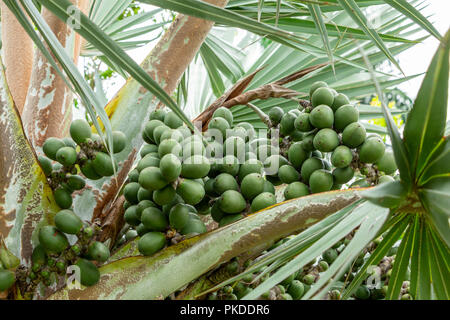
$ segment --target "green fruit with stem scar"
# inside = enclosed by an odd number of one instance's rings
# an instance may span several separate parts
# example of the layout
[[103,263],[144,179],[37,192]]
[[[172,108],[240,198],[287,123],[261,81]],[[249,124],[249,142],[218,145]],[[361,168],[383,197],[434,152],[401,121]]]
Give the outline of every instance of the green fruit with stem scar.
[[301,132],[308,132],[312,130],[313,128],[309,119],[310,115],[311,114],[305,113],[301,113],[297,118],[294,123],[294,127]]
[[149,256],[161,250],[166,244],[166,238],[164,234],[160,232],[148,232],[139,239],[138,244],[138,248],[139,252],[145,256]]
[[325,128],[330,128],[333,126],[334,120],[334,114],[332,109],[327,105],[319,105],[313,109],[309,115],[309,121],[311,124],[313,126],[320,129]]
[[[212,118],[208,125],[208,130],[220,141],[224,141],[226,137],[226,131],[230,129],[231,128],[229,123],[225,118],[219,117],[215,117],[213,118]],[[218,129],[218,132],[213,131]],[[221,135],[221,137],[218,136]]]
[[333,130],[328,128],[324,128],[319,131],[315,136],[313,142],[315,150],[316,149],[322,152],[330,152],[334,150],[339,144],[339,139],[337,133]]
[[350,148],[355,148],[361,145],[365,140],[366,135],[366,131],[363,125],[357,122],[354,122],[345,127],[345,128],[342,134],[342,143]]
[[328,171],[321,169],[313,172],[310,177],[309,182],[310,187],[312,193],[318,193],[328,191],[330,191],[333,185],[333,178],[332,174]]
[[331,161],[334,166],[338,168],[344,168],[350,165],[352,161],[353,157],[353,155],[350,149],[346,146],[338,146],[333,152],[331,156]]
[[99,262],[103,262],[107,261],[110,256],[110,252],[107,246],[106,247],[103,243],[96,241],[89,245],[87,255],[90,260],[94,260]]
[[263,192],[264,190],[265,179],[263,178],[261,174],[257,173],[252,173],[245,176],[241,183],[241,192],[244,197],[249,200],[251,200],[259,194]]
[[99,281],[100,277],[100,273],[98,269],[92,262],[85,259],[80,259],[76,262],[76,266],[78,266],[80,270],[80,283],[85,286],[92,286],[94,285]]
[[141,219],[142,223],[147,229],[155,231],[163,231],[167,228],[168,224],[167,218],[166,216],[162,211],[155,207],[148,207],[142,211]]
[[166,117],[166,112],[162,109],[154,109],[150,114],[149,119],[151,120],[155,120],[164,121],[165,115]]
[[233,115],[231,111],[227,108],[223,107],[219,107],[221,108],[216,109],[213,114],[212,117],[213,118],[221,117],[227,121],[230,127],[233,125]]
[[82,220],[71,210],[65,209],[67,210],[62,210],[57,213],[54,218],[56,227],[59,230],[67,234],[76,234],[80,231],[83,226]]
[[352,105],[347,104],[342,106],[337,109],[334,116],[335,118],[334,126],[337,130],[342,131],[346,128],[349,124],[357,122],[359,119],[359,112],[357,108]]
[[164,187],[168,184],[168,182],[164,177],[162,174],[160,169],[156,167],[149,167],[142,170],[139,175],[139,184],[144,188],[151,191],[162,189]]
[[234,190],[227,190],[221,196],[219,201],[220,209],[224,212],[230,214],[236,214],[241,212],[245,209],[247,205],[245,200],[241,193],[238,192]]
[[58,254],[65,250],[69,245],[69,243],[65,235],[52,226],[45,226],[39,229],[39,241],[42,246],[46,252],[51,253]]
[[205,191],[203,185],[196,181],[188,179],[183,179],[185,180],[181,181],[177,188],[177,192],[187,204],[194,205],[198,204],[202,200],[205,195]]
[[64,166],[69,167],[75,164],[75,163],[77,159],[77,154],[76,150],[71,147],[62,147],[57,151],[56,156],[56,160]]
[[54,191],[54,195],[55,201],[59,207],[63,209],[67,209],[71,207],[72,205],[72,197],[70,192],[65,189],[60,187]]
[[320,87],[312,94],[311,101],[313,107],[316,107],[320,105],[332,106],[334,102],[334,95],[330,88],[324,87]]
[[57,160],[56,155],[59,149],[60,149],[66,146],[62,140],[57,138],[51,137],[46,140],[43,146],[43,151],[47,157],[53,160]]
[[188,207],[184,204],[176,204],[171,210],[169,214],[169,222],[171,227],[180,230],[185,227],[190,217],[189,215],[189,211]]
[[92,133],[91,128],[88,122],[84,120],[80,119],[77,119],[72,122],[70,126],[70,134],[72,138],[77,144],[81,144],[85,142],[86,142],[87,139],[91,138]]
[[100,175],[106,177],[112,176],[113,175],[115,170],[117,171],[117,165],[114,159],[111,158],[108,154],[101,152],[97,152],[93,161],[92,160],[92,165],[95,171]]
[[267,192],[263,192],[254,198],[251,204],[251,210],[252,212],[256,212],[268,207],[276,204],[276,198],[274,194]]
[[297,182],[290,183],[286,188],[284,192],[285,201],[286,200],[297,198],[310,194],[309,190],[307,185],[301,182],[297,181]]

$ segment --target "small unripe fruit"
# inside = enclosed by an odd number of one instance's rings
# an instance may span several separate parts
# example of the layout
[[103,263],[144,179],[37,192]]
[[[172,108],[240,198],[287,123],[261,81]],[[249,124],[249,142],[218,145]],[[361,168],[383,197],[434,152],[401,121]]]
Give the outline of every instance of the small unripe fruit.
[[330,88],[325,87],[321,87],[314,91],[311,98],[311,102],[313,107],[320,106],[318,105],[323,105],[332,106],[334,101],[334,95]]
[[183,204],[176,204],[171,210],[169,216],[169,222],[171,227],[180,230],[186,225],[189,219],[189,210],[187,206]]
[[125,134],[123,132],[119,131],[114,131],[112,132],[113,144],[113,152],[115,153],[119,153],[125,149],[127,143],[127,139]]
[[363,125],[357,122],[355,122],[350,124],[343,130],[342,137],[343,144],[349,147],[350,148],[355,148],[361,145],[365,140],[366,135],[366,131]]
[[63,141],[57,138],[51,137],[46,140],[43,145],[43,151],[47,157],[53,160],[57,160],[56,155],[59,149],[66,147],[66,146]]
[[13,272],[8,270],[0,270],[0,292],[3,291],[8,290],[14,284],[15,280],[15,276]]
[[276,125],[279,124],[284,114],[284,110],[279,107],[274,107],[272,108],[271,108],[268,114],[269,118],[271,121],[272,125]]
[[371,138],[373,139],[368,139],[364,142],[359,151],[359,153],[360,161],[364,163],[374,163],[381,159],[383,156],[385,152],[385,147],[384,143],[381,139],[375,138]]
[[57,213],[54,218],[56,227],[59,230],[67,234],[76,234],[80,231],[83,226],[82,220],[71,210],[62,210]]
[[313,172],[310,177],[309,182],[310,187],[312,193],[318,193],[327,191],[331,190],[331,189],[333,185],[333,178],[332,174],[328,171],[321,169]]
[[252,173],[245,176],[241,183],[241,192],[246,199],[250,200],[252,199],[259,194],[263,192],[265,179],[258,173]]
[[320,159],[313,157],[314,158],[310,158],[305,161],[304,162],[301,169],[301,176],[304,182],[309,183],[309,180],[312,173],[317,170],[322,169],[323,169],[323,163]]
[[278,175],[279,178],[283,183],[288,184],[299,180],[300,179],[300,175],[295,168],[289,165],[284,165],[279,168]]
[[296,169],[300,169],[304,161],[309,157],[310,153],[304,150],[303,145],[302,147],[302,142],[295,142],[295,143],[291,145],[288,151],[288,158],[291,163]]
[[161,189],[166,186],[168,182],[164,177],[162,174],[160,169],[156,167],[149,167],[144,169],[140,172],[139,179],[139,184],[144,188],[151,191]]
[[294,127],[301,132],[308,132],[312,130],[313,128],[311,125],[309,118],[310,118],[310,114],[306,113],[301,113],[294,122]]
[[148,207],[142,211],[141,218],[142,223],[147,229],[155,231],[163,231],[167,228],[168,224],[166,215],[160,210],[158,208],[154,207]]
[[173,129],[177,129],[179,127],[183,125],[183,121],[172,111],[170,111],[165,115],[164,120],[164,124]]
[[116,164],[114,159],[111,158],[108,154],[101,152],[97,152],[97,153],[93,161],[92,160],[92,165],[95,171],[100,175],[106,177],[112,176],[114,173],[114,169],[118,170],[117,169],[117,164]]
[[353,177],[354,175],[354,170],[350,167],[347,167],[343,168],[337,168],[334,170],[333,171],[333,175],[335,183],[342,184],[349,182]]
[[301,182],[297,181],[292,183],[287,186],[284,192],[285,201],[286,200],[297,198],[310,194],[308,187],[308,186]]
[[337,133],[333,130],[328,128],[324,128],[319,131],[315,136],[313,141],[314,147],[315,148],[320,151],[325,152],[330,152],[334,150],[339,144],[339,139]]
[[109,258],[110,254],[108,247],[106,247],[103,243],[96,241],[95,241],[88,247],[88,251],[87,254],[89,258],[89,259],[94,260],[100,262],[105,262]]
[[347,104],[340,107],[336,111],[334,116],[335,118],[334,126],[337,130],[342,131],[350,124],[358,121],[359,119],[359,112],[357,108],[352,105]]
[[320,129],[325,128],[332,128],[334,121],[334,117],[333,110],[327,105],[319,105],[313,109],[309,115],[309,122],[315,127]]
[[99,280],[100,278],[100,273],[98,269],[92,262],[85,259],[79,259],[76,264],[80,269],[80,283],[85,286],[92,286],[96,284]]
[[328,84],[326,82],[322,81],[316,81],[310,88],[310,90],[309,95],[311,100],[315,91],[319,88],[323,87],[328,88]]
[[70,134],[73,140],[78,144],[84,143],[89,138],[91,138],[92,133],[91,128],[88,122],[84,120],[80,119],[77,119],[72,122],[70,126]]
[[276,198],[274,194],[267,192],[263,192],[253,199],[252,203],[251,204],[251,208],[252,212],[256,212],[268,207],[276,204]]
[[187,204],[194,205],[195,205],[201,202],[201,201],[205,195],[205,191],[203,185],[198,182],[194,180],[186,179],[185,179],[178,185],[177,190],[177,192]]
[[69,243],[65,235],[57,230],[54,226],[45,226],[39,229],[39,241],[42,246],[46,252],[58,254],[65,250],[69,245]]
[[182,170],[182,166],[180,161],[176,155],[172,154],[167,154],[161,159],[160,164],[160,170],[162,175],[166,181],[171,182],[175,181],[180,175]]
[[223,193],[219,201],[220,209],[226,213],[231,214],[236,214],[242,212],[246,207],[246,202],[243,196],[238,192],[234,190],[228,190]]
[[161,250],[166,244],[166,238],[164,234],[160,232],[149,232],[142,236],[142,237],[138,242],[138,248],[139,252],[145,256],[148,256],[153,254]]
[[131,183],[126,184],[123,190],[123,194],[126,200],[132,204],[136,204],[139,202],[138,199],[138,192],[140,188],[141,188],[139,183],[135,182],[131,182]]
[[333,152],[331,157],[331,161],[334,166],[338,168],[343,168],[347,167],[351,164],[353,157],[353,155],[350,149],[346,146],[338,146]]

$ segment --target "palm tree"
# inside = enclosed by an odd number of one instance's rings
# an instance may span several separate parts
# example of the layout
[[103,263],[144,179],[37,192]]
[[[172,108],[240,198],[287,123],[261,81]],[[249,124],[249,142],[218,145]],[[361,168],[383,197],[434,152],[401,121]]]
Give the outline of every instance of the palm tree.
[[[4,148],[0,152],[1,191],[0,196],[1,266],[18,274],[15,288],[5,293],[12,298],[42,297],[56,299],[154,299],[172,297],[188,299],[200,297],[258,272],[252,289],[242,299],[256,299],[287,278],[298,275],[300,269],[316,268],[311,262],[346,239],[345,248],[302,297],[303,299],[331,297],[332,290],[338,287],[340,299],[349,298],[371,274],[367,272],[383,261],[395,244],[398,249],[394,261],[386,259],[392,268],[384,295],[388,299],[399,299],[404,281],[410,279],[410,295],[415,299],[449,299],[449,190],[448,128],[445,124],[448,92],[449,33],[443,38],[421,12],[421,3],[403,0],[364,1],[360,0],[298,1],[224,0],[143,0],[139,3],[154,5],[158,10],[125,16],[121,14],[135,2],[129,0],[113,1],[26,0],[14,1],[4,0],[2,4],[2,38],[4,71],[0,74],[1,94],[0,123]],[[148,257],[140,256],[135,239],[118,246],[124,230],[122,190],[143,143],[142,133],[150,112],[163,106],[174,112],[191,130],[195,130],[191,119],[209,120],[213,111],[223,105],[231,109],[235,122],[248,122],[256,128],[266,128],[265,115],[276,105],[287,111],[306,101],[311,84],[325,80],[331,87],[355,100],[373,92],[374,85],[382,103],[381,109],[358,104],[363,119],[385,118],[386,127],[365,123],[366,131],[386,136],[391,145],[399,171],[399,180],[362,190],[353,188],[316,194],[283,202],[231,224],[185,240]],[[88,180],[86,189],[74,195],[73,209],[82,219],[98,223],[102,230],[97,239],[114,249],[108,261],[100,267],[101,277],[97,284],[76,291],[63,283],[41,292],[27,292],[20,275],[31,266],[31,254],[38,241],[39,228],[53,223],[59,209],[48,181],[37,159],[46,138],[67,136],[72,116],[72,99],[75,95],[86,109],[95,131],[107,145],[112,145],[114,131],[122,131],[130,142],[115,158],[120,164],[113,179]],[[387,108],[382,91],[417,76],[404,77],[395,56],[422,41],[417,35],[424,30],[442,43],[428,70],[417,98],[401,134],[392,117],[406,111]],[[80,55],[98,58],[128,81],[107,104],[103,105],[104,97],[93,90],[74,64]],[[139,66],[125,51],[148,43],[139,37],[155,30],[162,31],[156,45]],[[163,9],[179,13],[168,26],[168,19],[138,27],[139,23],[152,21]],[[368,251],[369,255],[350,280],[348,269]],[[380,6],[372,24],[366,17],[364,9],[373,5]],[[373,69],[385,61],[391,63],[395,71],[388,73]],[[246,60],[246,54],[258,47],[256,59]],[[5,32],[9,27],[18,31],[16,38]],[[278,239],[285,239],[276,249],[268,250]],[[238,271],[229,272],[237,257]],[[230,35],[230,28],[242,30],[238,35]]]

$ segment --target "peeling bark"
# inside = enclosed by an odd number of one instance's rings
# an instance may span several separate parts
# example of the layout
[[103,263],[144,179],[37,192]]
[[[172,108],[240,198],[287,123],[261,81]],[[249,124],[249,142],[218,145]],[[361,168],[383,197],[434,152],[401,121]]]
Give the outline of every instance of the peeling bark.
[[33,60],[33,43],[21,25],[5,4],[2,1],[0,5],[1,11],[1,20],[2,24],[1,33],[3,58],[6,71],[6,78],[9,84],[10,90],[15,103],[20,114],[24,107],[31,76]]
[[[42,145],[47,137],[63,137],[67,136],[72,116],[73,94],[62,79],[48,62],[43,54],[37,49],[34,56],[32,75],[22,116],[26,133],[30,141],[35,148]],[[45,8],[42,8],[42,15],[45,20],[69,55],[73,58],[76,64],[81,50],[81,43],[80,39],[72,29]],[[84,11],[87,10],[88,0],[75,0],[74,3]]]

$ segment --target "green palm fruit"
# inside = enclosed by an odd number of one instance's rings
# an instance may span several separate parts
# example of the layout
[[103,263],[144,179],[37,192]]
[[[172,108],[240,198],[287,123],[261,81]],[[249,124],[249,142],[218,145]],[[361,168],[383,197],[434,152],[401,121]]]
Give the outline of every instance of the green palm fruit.
[[140,160],[139,161],[136,168],[138,172],[140,172],[144,169],[150,167],[159,167],[160,165],[160,163],[159,154],[157,154],[149,153]]
[[393,174],[397,170],[397,166],[394,155],[391,151],[386,151],[383,155],[375,164],[378,170],[383,172],[387,175],[389,175]]
[[165,131],[164,131],[160,137],[160,143],[165,140],[170,139],[172,139],[178,142],[179,143],[181,143],[185,138],[181,132],[177,129],[170,129]]
[[322,129],[323,128],[331,128],[333,127],[334,119],[334,114],[332,109],[327,105],[319,105],[313,109],[309,115],[309,120],[310,124],[316,128]]
[[138,216],[138,207],[137,205],[133,205],[131,206],[125,210],[124,215],[124,219],[129,225],[134,226],[138,226],[141,222]]
[[209,160],[205,156],[201,155],[194,155],[184,160],[181,169],[181,175],[185,178],[196,179],[205,177],[209,172],[211,167]]
[[279,107],[272,107],[269,112],[268,114],[269,118],[271,121],[272,125],[278,125],[281,121],[282,118],[284,114],[284,110]]
[[77,119],[72,122],[70,126],[70,134],[72,138],[77,144],[81,144],[85,142],[86,142],[87,139],[91,138],[92,133],[91,128],[88,122],[84,120],[80,119]]
[[85,180],[80,176],[78,175],[72,175],[68,177],[67,183],[69,187],[73,190],[80,190],[84,188],[86,184]]
[[235,125],[235,128],[239,128],[241,127],[245,129],[246,133],[246,135],[245,136],[249,139],[246,139],[246,141],[255,139],[256,133],[256,132],[252,124],[251,124],[247,122],[240,122]]
[[77,144],[70,138],[68,137],[66,137],[61,140],[64,142],[65,146],[74,148],[75,149],[77,148]]
[[183,179],[177,188],[177,192],[187,204],[194,205],[198,204],[202,200],[205,195],[205,191],[203,185],[198,182],[193,180],[187,179]]
[[182,159],[186,159],[194,155],[205,155],[206,151],[206,149],[202,142],[197,140],[193,141],[191,139],[187,139],[182,142]]
[[181,154],[182,148],[181,146],[176,140],[172,139],[166,139],[159,144],[158,150],[159,158],[161,158],[167,154],[173,154],[176,156],[180,156]]
[[360,148],[359,151],[359,157],[361,162],[366,163],[374,163],[381,159],[383,156],[385,152],[385,145],[383,141],[381,139],[377,138],[373,138],[371,139],[367,139]]
[[226,225],[231,224],[243,218],[244,216],[241,214],[226,214],[219,222],[219,227],[222,227]]
[[162,210],[166,217],[168,217],[171,209],[174,206],[179,203],[183,203],[184,204],[185,202],[181,196],[177,194],[176,194],[172,201],[169,204],[162,206]]
[[223,107],[220,107],[214,111],[212,118],[216,118],[219,117],[224,119],[228,122],[230,127],[233,125],[233,115],[231,111],[227,108]]
[[259,145],[256,151],[257,158],[261,161],[264,162],[266,159],[272,155],[275,155],[279,153],[279,149],[271,145]]
[[233,190],[226,190],[221,196],[219,201],[220,209],[224,212],[228,214],[236,214],[241,212],[246,209],[247,204],[242,194],[237,191]]
[[137,205],[136,211],[136,215],[139,220],[141,219],[141,217],[143,210],[149,207],[156,207],[155,203],[153,201],[149,200],[141,200]]
[[313,107],[316,107],[320,105],[332,106],[334,102],[334,95],[330,88],[324,87],[320,87],[312,94],[311,101]]
[[66,189],[62,188],[59,188],[55,190],[53,194],[54,194],[55,201],[59,207],[63,209],[67,209],[71,207],[72,205],[72,198],[71,193],[69,193]]
[[170,210],[169,217],[169,222],[171,227],[180,230],[186,225],[190,217],[188,207],[184,204],[177,204]]
[[316,134],[312,134],[305,136],[301,142],[300,142],[302,147],[306,152],[310,152],[314,150],[315,148],[313,142],[315,135]]
[[279,178],[283,183],[288,184],[299,180],[300,179],[300,175],[295,168],[289,165],[284,165],[279,168],[278,175]]
[[326,250],[322,255],[324,261],[325,261],[330,265],[336,260],[338,256],[338,252],[334,249],[333,248]]
[[165,115],[166,117],[166,112],[162,109],[154,109],[150,114],[149,119],[151,120],[155,120],[164,121]]
[[334,101],[332,106],[330,107],[334,110],[333,111],[339,110],[337,109],[344,105],[350,104],[350,100],[349,99],[345,94],[339,93],[334,97]]
[[308,113],[301,113],[300,116],[298,116],[294,123],[294,125],[295,129],[301,132],[308,132],[312,130],[313,130],[313,128],[309,119],[310,118],[310,114]]
[[164,187],[168,184],[161,172],[160,168],[154,167],[149,167],[144,169],[140,172],[139,179],[139,184],[144,188],[151,191],[162,189]]
[[293,300],[292,296],[290,294],[286,293],[280,295],[280,300]]
[[264,162],[264,166],[266,174],[271,175],[277,175],[279,168],[284,165],[290,165],[289,161],[284,157],[278,154],[276,154],[269,156]]
[[287,200],[301,197],[310,194],[308,187],[308,186],[301,182],[297,181],[289,184],[284,191],[284,196],[285,200]]
[[112,132],[113,144],[113,152],[115,153],[119,153],[125,149],[127,142],[127,138],[125,134],[123,132],[119,131],[114,131]]
[[264,183],[264,187],[263,192],[267,192],[271,193],[275,195],[275,188],[273,184],[269,181],[265,180]]
[[141,238],[138,242],[138,248],[139,252],[145,256],[149,256],[161,250],[166,244],[166,239],[165,234],[164,234],[160,232],[149,232],[144,235]]
[[318,88],[325,87],[326,87],[327,89],[328,85],[326,82],[322,81],[316,81],[310,88],[310,90],[309,95],[311,100],[314,93]]
[[206,195],[213,197],[217,196],[217,194],[214,189],[215,178],[207,178],[207,179],[204,186]]
[[56,160],[64,166],[68,167],[74,165],[77,159],[77,154],[76,150],[71,147],[62,147],[57,151],[56,156]]
[[319,268],[320,272],[324,272],[324,271],[328,270],[329,266],[328,262],[327,262],[323,260],[319,262]]
[[162,175],[166,181],[171,182],[175,181],[180,175],[182,168],[181,162],[180,161],[176,155],[172,154],[166,154],[161,160],[159,164],[160,170],[160,171]]
[[[218,137],[219,141],[224,141],[226,136],[226,133],[231,127],[229,123],[225,118],[219,117],[215,117],[210,120],[210,121],[208,125],[208,130],[217,130],[221,133],[222,137]],[[213,136],[217,137],[218,133],[213,131],[212,132]]]
[[66,209],[60,211],[56,214],[54,219],[56,228],[60,231],[65,233],[68,234],[76,234],[80,231],[83,226],[82,220],[71,210]]
[[346,146],[341,145],[336,148],[333,152],[331,156],[331,161],[333,165],[337,168],[343,168],[347,167],[351,164],[353,157],[353,155],[350,149]]
[[339,139],[337,134],[334,130],[327,128],[325,128],[318,131],[313,140],[314,148],[322,152],[330,152],[334,150],[339,144]]
[[211,216],[214,221],[219,222],[220,222],[222,218],[227,214],[225,213],[221,210],[219,205],[219,201],[215,201],[211,208]]
[[158,152],[158,146],[153,144],[145,144],[142,148],[140,152],[140,155],[143,159],[147,154],[152,153]]
[[47,256],[44,247],[40,244],[39,244],[33,249],[32,256],[32,262],[33,266],[35,265],[39,266],[35,269],[39,269],[42,266],[46,264]]
[[48,176],[52,173],[52,163],[50,159],[44,156],[39,156],[38,159],[39,162],[45,175]]
[[300,300],[304,293],[304,287],[303,283],[298,280],[293,280],[290,284],[288,288],[287,293],[291,295],[294,300]]
[[365,300],[369,299],[370,295],[370,290],[364,285],[360,285],[355,292],[355,297],[358,299]]
[[99,280],[100,278],[100,273],[98,269],[91,261],[84,259],[80,258],[76,263],[76,266],[78,266],[80,270],[80,283],[85,286],[92,286],[96,284]]
[[359,146],[363,143],[364,143],[366,135],[366,130],[363,125],[357,122],[355,122],[350,124],[343,130],[342,137],[343,144],[349,147],[350,148],[355,148]]
[[67,267],[66,263],[62,261],[57,261],[55,265],[58,270],[60,273],[64,273],[66,271],[66,267]]
[[[302,282],[306,285],[310,285],[309,286],[313,284],[314,283],[316,279],[314,275],[312,274],[307,274],[302,278]],[[306,293],[307,289],[306,291],[306,286],[304,286],[305,292]]]
[[141,215],[141,219],[142,223],[147,229],[155,231],[163,231],[168,227],[168,223],[166,215],[165,215],[162,211],[155,207],[148,207],[143,210]]
[[289,147],[288,154],[288,159],[294,168],[299,169],[300,169],[303,163],[310,155],[310,153],[306,151],[303,147],[303,146],[302,142],[295,142]]
[[51,137],[44,142],[43,147],[43,151],[47,157],[53,160],[57,160],[56,155],[58,150],[62,148],[67,147],[66,146],[62,140],[57,138]]
[[309,182],[310,177],[313,172],[320,169],[323,169],[323,163],[320,159],[313,157],[304,161],[304,162],[301,168],[301,176],[304,182]]
[[318,193],[328,191],[330,191],[333,185],[333,178],[332,174],[328,171],[321,169],[313,172],[310,177],[309,182],[310,187],[312,193]]
[[350,167],[349,166],[347,167],[334,169],[332,173],[334,178],[335,183],[342,184],[344,184],[348,182],[353,178],[354,174],[354,170]]
[[231,155],[226,155],[223,159],[223,160],[219,165],[219,171],[223,173],[227,173],[233,176],[234,176],[238,175],[240,167],[240,163],[238,159],[235,156]]
[[15,276],[14,272],[8,270],[4,270],[0,269],[0,292],[8,290],[14,284],[15,280]]
[[263,178],[261,174],[257,173],[251,173],[247,175],[246,175],[242,181],[241,184],[241,192],[244,197],[249,200],[251,200],[259,194],[263,192],[264,190],[265,179]]
[[379,177],[378,182],[378,184],[386,183],[390,182],[394,182],[396,180],[393,177],[386,175]]
[[342,131],[350,124],[353,123],[358,122],[359,118],[359,113],[358,109],[354,106],[349,104],[347,104],[338,108],[335,113],[334,118],[335,116],[334,126],[337,130]]
[[97,180],[103,177],[97,173],[94,168],[92,160],[88,160],[80,167],[81,171],[85,177],[91,180]]
[[184,235],[193,234],[201,234],[206,232],[207,230],[206,226],[201,220],[193,218],[190,218],[187,222],[185,226],[181,229],[180,233]]
[[110,251],[107,246],[106,247],[103,243],[96,241],[89,245],[87,253],[87,257],[91,260],[94,260],[99,262],[103,262],[107,261],[110,256]]
[[288,112],[283,115],[283,116],[280,123],[280,133],[282,136],[286,136],[290,134],[295,128],[294,124],[296,119],[297,118],[295,114],[291,112]]
[[276,198],[274,194],[267,192],[263,192],[254,198],[251,204],[251,210],[252,212],[256,212],[268,207],[276,204]]
[[131,183],[126,184],[123,190],[123,194],[126,200],[132,204],[137,204],[139,201],[137,195],[138,197],[138,192],[140,188],[141,188],[139,183],[135,182],[131,182]]
[[141,223],[142,224],[139,224],[136,228],[136,233],[137,231],[138,236],[142,237],[145,234],[151,231],[147,228]]
[[65,250],[69,245],[69,243],[65,235],[57,230],[54,226],[45,226],[39,229],[39,241],[40,243],[47,253],[53,253],[58,254]]
[[97,152],[93,161],[92,160],[92,165],[95,171],[100,175],[105,177],[112,176],[114,173],[114,169],[118,170],[117,169],[117,165],[114,158],[113,160],[108,154],[101,152]]
[[231,137],[230,137],[225,140],[223,145],[224,149],[224,155],[232,155],[238,157],[243,157],[245,153],[245,141],[244,139],[240,137],[233,136]]
[[253,159],[249,159],[251,160],[246,160],[240,167],[238,176],[240,181],[244,181],[242,180],[249,174],[253,173],[257,173],[262,174],[263,170],[263,165],[260,160]]
[[146,135],[151,141],[155,142],[154,136],[153,136],[155,129],[159,127],[160,126],[164,126],[164,124],[162,121],[158,120],[154,119],[156,120],[151,120],[148,122],[146,124],[144,128],[145,137]]
[[153,137],[156,144],[160,144],[160,138],[163,133],[170,130],[170,128],[169,127],[165,125],[161,125],[161,126],[156,127],[154,131],[153,132]]
[[177,129],[179,127],[183,125],[183,121],[172,111],[170,111],[165,115],[164,120],[164,124],[173,129]]
[[137,194],[137,198],[139,202],[143,201],[144,200],[152,200],[153,198],[153,192],[148,190],[141,187],[140,187]]
[[171,202],[176,193],[175,189],[170,185],[168,185],[162,189],[156,190],[153,193],[153,199],[155,203],[161,206],[168,204]]
[[292,133],[291,131],[290,138],[295,142],[299,142],[303,140],[304,135],[305,134],[295,129]]
[[128,230],[125,235],[126,240],[129,241],[135,239],[137,236],[138,238],[138,232],[135,230],[131,230],[133,229],[129,230]]

